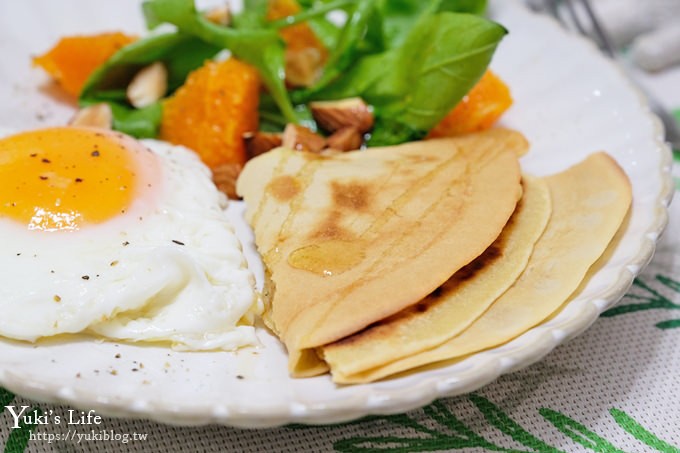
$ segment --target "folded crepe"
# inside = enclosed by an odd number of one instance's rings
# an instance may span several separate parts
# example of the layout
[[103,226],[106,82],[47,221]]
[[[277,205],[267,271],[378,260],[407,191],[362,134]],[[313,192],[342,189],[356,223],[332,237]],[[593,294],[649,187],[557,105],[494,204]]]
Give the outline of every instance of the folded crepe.
[[528,176],[523,176],[523,195],[513,215],[495,242],[481,255],[456,273],[440,287],[417,304],[372,325],[358,333],[322,347],[322,356],[329,365],[336,381],[341,382],[351,381],[353,376],[435,347],[452,338],[468,327],[500,296],[515,282],[526,266],[536,242],[544,231],[551,213],[550,193],[544,180]]
[[[367,366],[354,366],[347,355],[352,347],[352,337],[324,348],[325,357],[331,365],[334,381],[344,383],[368,382],[431,363],[457,358],[502,344],[522,334],[550,316],[563,305],[582,282],[590,266],[601,256],[623,222],[632,200],[631,188],[628,178],[614,160],[604,153],[596,153],[566,171],[546,178],[552,201],[552,214],[545,230],[536,244],[524,270],[512,286],[493,302],[490,308],[461,333],[432,347],[419,350],[409,349],[409,354],[391,361],[387,359],[378,364],[374,361]],[[449,321],[453,323],[461,313],[452,306],[443,320],[427,314],[427,310],[420,315],[419,322],[424,323],[418,329],[421,333]],[[390,347],[404,347],[394,344],[395,338],[372,343],[373,350]],[[465,287],[460,285],[446,297],[451,303]],[[508,256],[494,262],[491,266],[499,266]],[[358,363],[366,363],[357,356]],[[475,305],[479,300],[467,302]],[[448,302],[439,300],[438,305]]]
[[264,322],[284,341],[289,353],[289,370],[293,376],[309,376],[327,371],[327,365],[318,357],[317,348],[345,338],[418,302],[443,284],[455,273],[483,253],[498,237],[514,211],[521,192],[518,156],[526,152],[527,144],[519,132],[497,129],[462,137],[429,141],[337,154],[321,155],[283,149],[273,150],[249,161],[237,181],[237,191],[246,201],[246,218],[254,229],[256,243],[266,268],[265,298],[269,302]]

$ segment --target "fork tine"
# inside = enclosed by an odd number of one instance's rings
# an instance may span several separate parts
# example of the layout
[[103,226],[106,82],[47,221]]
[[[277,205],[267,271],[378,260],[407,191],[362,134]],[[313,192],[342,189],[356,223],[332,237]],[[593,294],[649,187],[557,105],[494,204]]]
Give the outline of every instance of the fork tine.
[[587,31],[584,27],[579,17],[572,1],[566,0],[565,2],[567,10],[571,19],[579,33],[583,35],[588,35]]
[[593,9],[589,1],[590,0],[580,0],[581,3],[592,24],[593,30],[592,30],[599,44],[599,47],[610,57],[614,58],[616,54],[615,48],[614,48],[608,35],[602,26],[600,21]]
[[[607,33],[601,24],[600,20],[588,0],[542,0],[543,9],[545,10],[559,22],[561,26],[567,29],[573,29],[593,40],[604,53],[620,66],[629,79],[637,86],[647,99],[651,109],[660,119],[664,126],[666,139],[676,149],[680,149],[680,124],[665,108],[662,104],[641,85],[637,82],[627,67],[626,62],[619,57]],[[580,6],[585,12],[585,17],[577,11],[576,1],[580,2]],[[563,11],[566,7],[570,19],[565,18]],[[590,23],[588,27],[583,24],[585,19]],[[533,4],[538,5],[538,0],[534,0]]]

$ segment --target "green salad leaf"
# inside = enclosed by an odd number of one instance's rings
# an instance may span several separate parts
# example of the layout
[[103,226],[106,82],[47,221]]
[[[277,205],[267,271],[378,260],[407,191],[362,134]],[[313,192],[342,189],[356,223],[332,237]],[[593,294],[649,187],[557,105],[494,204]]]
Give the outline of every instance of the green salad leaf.
[[[394,65],[380,77],[380,83],[373,83],[364,94],[365,99],[374,106],[378,118],[401,124],[406,128],[419,131],[418,135],[422,136],[444,118],[451,108],[456,105],[483,75],[499,42],[507,32],[502,26],[475,15],[446,12],[442,12],[424,17],[411,31],[403,44],[392,58]],[[382,133],[377,129],[369,141],[370,145],[387,145],[397,143],[404,138],[399,134]]]
[[507,32],[502,26],[476,15],[445,12],[423,14],[405,37],[401,45],[379,54],[368,55],[358,60],[351,69],[344,73],[323,89],[313,93],[293,93],[294,101],[329,100],[359,96],[374,107],[376,125],[368,144],[372,146],[390,145],[421,138],[453,108],[483,75],[499,42]]
[[82,107],[104,101],[111,106],[114,117],[114,128],[139,138],[156,137],[161,117],[160,105],[135,110],[126,99],[125,88],[139,70],[156,61],[162,61],[168,71],[168,86],[170,93],[184,83],[189,72],[201,66],[205,60],[213,57],[221,48],[207,43],[192,36],[176,32],[149,35],[120,49],[89,77],[80,95],[79,102]]
[[[194,0],[145,0],[143,8],[150,29],[162,24],[174,24],[176,31],[153,34],[123,48],[93,74],[87,83],[80,100],[83,105],[106,101],[113,107],[116,128],[137,136],[154,136],[162,114],[160,104],[135,111],[126,101],[124,87],[138,70],[154,61],[163,61],[169,71],[169,93],[181,85],[191,71],[223,49],[257,68],[267,90],[260,95],[260,128],[267,131],[280,130],[291,121],[317,130],[306,104],[311,101],[361,97],[372,106],[375,116],[375,127],[368,142],[368,146],[389,145],[421,138],[455,106],[483,75],[499,42],[507,32],[503,27],[482,17],[487,5],[485,0],[298,0],[302,10],[292,16],[273,21],[267,21],[268,0],[244,0],[244,10],[234,15],[230,27],[210,23],[196,8]],[[312,87],[288,90],[285,83],[285,45],[279,34],[280,29],[300,23],[307,23],[330,52],[320,78]],[[331,11],[342,11],[347,18],[339,25],[328,18]]]
[[[196,9],[193,0],[148,0],[143,5],[147,20],[154,24],[163,23],[169,23],[175,25],[182,32],[196,37],[208,43],[231,51],[234,56],[252,65],[258,69],[264,83],[279,109],[288,122],[298,122],[298,118],[288,96],[284,83],[285,73],[284,44],[276,30],[265,28],[232,28],[220,26],[212,23],[203,17]],[[253,19],[241,23],[247,27],[253,25]]]
[[420,0],[382,0],[380,6],[380,12],[383,19],[383,26],[385,38],[392,48],[401,45],[412,28],[423,16],[434,13],[446,11],[451,12],[459,12],[480,15],[484,14],[486,7],[486,0],[434,0],[425,2]]

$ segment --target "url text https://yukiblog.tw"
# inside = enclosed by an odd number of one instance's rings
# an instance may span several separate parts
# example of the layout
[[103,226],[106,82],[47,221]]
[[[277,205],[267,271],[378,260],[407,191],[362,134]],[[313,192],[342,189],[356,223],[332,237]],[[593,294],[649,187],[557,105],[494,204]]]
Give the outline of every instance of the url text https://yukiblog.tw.
[[83,442],[102,441],[110,441],[125,444],[130,442],[143,441],[147,439],[148,434],[135,432],[129,433],[122,433],[111,430],[91,430],[88,432],[79,432],[74,429],[70,429],[62,433],[30,432],[29,441],[44,441],[48,443],[65,441],[79,443]]
[[[45,441],[49,443],[60,441],[64,441],[80,443],[86,441],[112,441],[126,444],[130,442],[143,441],[147,439],[148,434],[135,432],[127,433],[117,432],[111,429],[100,429],[103,421],[102,417],[93,410],[81,411],[70,409],[60,414],[51,409],[44,412],[37,410],[29,410],[30,406],[5,406],[12,418],[12,429],[20,429],[24,426],[54,425],[67,427],[67,431],[55,432],[44,432],[31,430],[29,440],[34,441]],[[75,428],[81,428],[80,432]]]

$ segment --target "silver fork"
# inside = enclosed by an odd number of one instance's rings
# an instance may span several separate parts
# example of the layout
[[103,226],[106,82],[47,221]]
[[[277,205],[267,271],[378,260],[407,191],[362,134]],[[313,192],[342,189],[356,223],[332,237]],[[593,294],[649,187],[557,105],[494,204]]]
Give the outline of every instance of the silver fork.
[[628,63],[620,57],[606,31],[602,25],[589,0],[526,0],[530,7],[535,10],[545,10],[559,21],[565,28],[576,31],[594,41],[604,54],[608,56],[621,67],[627,76],[640,90],[647,98],[650,108],[662,122],[665,132],[665,138],[675,150],[680,150],[680,126],[676,120],[660,102],[635,80],[628,67]]

